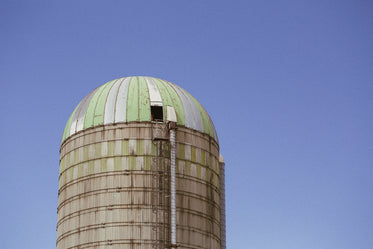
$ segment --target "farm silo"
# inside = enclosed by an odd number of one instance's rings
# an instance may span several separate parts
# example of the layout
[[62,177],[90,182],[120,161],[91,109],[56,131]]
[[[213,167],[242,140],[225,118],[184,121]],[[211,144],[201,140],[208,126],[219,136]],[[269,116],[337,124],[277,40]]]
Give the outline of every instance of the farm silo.
[[198,101],[183,89],[172,83],[152,77],[125,77],[108,82],[94,90],[81,101],[71,115],[64,130],[60,151],[59,195],[57,233],[57,249],[78,248],[113,248],[135,249],[196,248],[212,249],[225,248],[224,171],[224,162],[219,152],[218,138],[213,124],[208,114]]

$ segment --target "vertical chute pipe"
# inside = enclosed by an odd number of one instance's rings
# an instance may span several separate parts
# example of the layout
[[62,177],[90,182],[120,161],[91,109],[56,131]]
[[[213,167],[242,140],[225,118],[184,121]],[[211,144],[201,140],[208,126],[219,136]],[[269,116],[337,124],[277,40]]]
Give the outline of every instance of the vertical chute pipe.
[[176,146],[175,131],[174,129],[170,129],[170,133],[171,153],[171,167],[170,172],[171,176],[170,185],[171,199],[170,203],[171,207],[171,248],[173,249],[177,247],[176,244]]

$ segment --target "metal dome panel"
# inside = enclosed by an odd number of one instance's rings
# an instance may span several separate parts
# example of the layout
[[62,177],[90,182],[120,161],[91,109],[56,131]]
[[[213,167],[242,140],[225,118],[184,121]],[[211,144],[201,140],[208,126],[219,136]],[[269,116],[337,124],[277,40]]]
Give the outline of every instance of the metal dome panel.
[[209,135],[218,142],[217,135],[213,124],[208,114],[199,102],[185,90],[174,84],[157,78],[140,76],[138,77],[126,77],[110,81],[95,89],[80,102],[71,115],[66,125],[62,139],[62,143],[70,136],[78,132],[91,127],[116,123],[131,122],[135,121],[139,122],[152,120],[151,113],[151,106],[163,106],[163,119],[165,120],[167,116],[167,110],[166,106],[172,106],[176,113],[178,126],[183,126],[205,133]]

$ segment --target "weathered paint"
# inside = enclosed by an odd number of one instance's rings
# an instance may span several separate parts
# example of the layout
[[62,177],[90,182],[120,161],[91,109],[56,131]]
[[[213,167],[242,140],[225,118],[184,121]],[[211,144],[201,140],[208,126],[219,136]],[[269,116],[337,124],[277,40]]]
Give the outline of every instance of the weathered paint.
[[115,108],[117,99],[118,91],[119,88],[124,80],[123,78],[121,79],[116,81],[110,89],[109,93],[108,91],[108,96],[105,104],[104,119],[104,124],[109,124],[114,123]]
[[93,95],[91,100],[88,105],[88,107],[86,111],[86,114],[84,118],[84,129],[86,129],[93,126],[94,122],[95,115],[95,111],[97,103],[98,98],[100,97],[104,89],[109,86],[111,82],[108,82],[108,83],[97,88],[97,90],[94,95]]
[[171,85],[178,95],[182,103],[185,115],[185,120],[186,126],[200,131],[203,132],[201,120],[198,113],[197,114],[196,108],[194,105],[190,100],[188,95],[177,86],[173,84]]
[[128,91],[129,83],[131,78],[125,78],[118,91],[117,100],[116,98],[115,117],[115,122],[126,122],[127,105]]
[[149,95],[150,93],[148,90],[147,81],[146,83],[145,77],[138,77],[139,81],[139,121],[151,121],[151,116],[150,105],[151,99]]
[[160,90],[162,98],[164,105],[166,105],[174,107],[177,117],[177,124],[183,126],[185,126],[185,115],[183,107],[180,99],[175,91],[171,86],[171,84],[162,80],[154,78],[154,81],[157,85]]
[[94,110],[94,116],[93,125],[90,126],[95,126],[103,124],[104,114],[105,106],[107,98],[106,97],[112,86],[117,80],[115,80],[110,82],[103,88],[99,98],[97,99],[96,103],[93,103],[95,109]]
[[[207,113],[200,103],[191,95],[188,92],[188,94],[190,98],[194,103],[197,108],[198,111],[202,120],[203,127],[203,131],[208,134],[212,137],[215,137],[215,133],[214,130],[215,130],[214,126],[211,121],[208,114]],[[208,115],[203,115],[205,113]]]
[[151,105],[158,106],[162,106],[162,99],[159,91],[157,86],[154,82],[152,78],[148,77],[145,77],[147,84],[147,86],[149,90],[150,100]]
[[73,117],[80,104],[78,104],[69,118],[65,127],[63,135],[62,140],[63,141],[69,137],[70,135],[70,129]]
[[[70,136],[82,130],[96,126],[118,123],[137,121],[151,121],[150,105],[167,106],[174,107],[177,118],[177,125],[193,129],[207,134],[217,141],[218,140],[214,126],[208,114],[199,102],[187,92],[174,84],[160,79],[149,77],[127,77],[111,81],[99,87],[86,96],[77,106],[67,122],[62,139],[62,143]],[[163,108],[164,112],[164,120],[167,116],[167,108]]]
[[[181,248],[195,248],[216,249],[225,247],[225,233],[223,197],[224,193],[224,170],[219,163],[219,148],[217,135],[210,117],[200,103],[182,88],[164,80],[148,77],[128,77],[111,81],[94,90],[81,101],[70,117],[63,134],[61,149],[57,235],[57,249],[76,248],[135,248],[149,249],[170,247],[171,242]],[[174,109],[177,120],[177,129],[169,133],[166,124],[151,122],[151,104],[163,106],[165,120],[167,116],[167,108]],[[171,175],[174,176],[173,213],[170,203],[171,189]],[[159,133],[159,128],[163,129],[164,133]],[[170,212],[174,214],[171,222]]]
[[[160,181],[159,173],[171,165],[171,148],[170,141],[162,141],[162,146],[158,147],[159,142],[152,139],[151,131],[154,127],[152,123],[139,123],[133,122],[95,127],[70,136],[62,145],[61,150],[57,236],[57,249],[94,247],[102,249],[110,247],[117,248],[141,248],[145,249],[166,248],[171,243],[170,207],[153,200],[153,194],[157,193]],[[219,179],[222,173],[215,170],[219,155],[217,143],[206,134],[197,133],[193,130],[179,126],[176,131],[176,152],[173,156],[175,160],[176,214],[176,243],[179,248],[195,248],[220,249],[222,245],[221,202],[221,195]],[[159,219],[165,215],[164,232],[157,232],[160,226]],[[164,192],[163,203],[169,203],[169,192]],[[159,167],[154,169],[154,161],[159,161]],[[202,164],[207,158],[208,166]]]
[[127,121],[139,121],[138,116],[139,111],[139,107],[138,86],[138,81],[137,77],[132,77],[130,82],[129,89],[127,105]]

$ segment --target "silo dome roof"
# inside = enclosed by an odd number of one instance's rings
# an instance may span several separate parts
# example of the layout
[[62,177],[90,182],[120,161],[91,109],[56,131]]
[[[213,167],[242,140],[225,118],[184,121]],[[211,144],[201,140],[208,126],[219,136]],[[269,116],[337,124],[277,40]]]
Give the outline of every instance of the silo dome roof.
[[[198,101],[185,90],[174,84],[161,79],[150,77],[136,76],[138,77],[126,77],[113,80],[106,83],[97,88],[87,95],[77,106],[69,118],[64,131],[62,139],[62,143],[70,136],[85,129],[97,126],[117,123],[151,121],[151,106],[170,106],[174,108],[177,118],[177,125],[193,129],[209,135],[218,142],[217,135],[212,121],[207,112]],[[163,115],[166,117],[167,108],[163,108]]]

